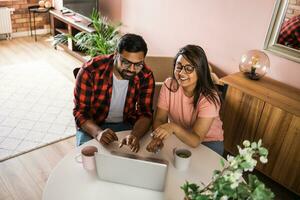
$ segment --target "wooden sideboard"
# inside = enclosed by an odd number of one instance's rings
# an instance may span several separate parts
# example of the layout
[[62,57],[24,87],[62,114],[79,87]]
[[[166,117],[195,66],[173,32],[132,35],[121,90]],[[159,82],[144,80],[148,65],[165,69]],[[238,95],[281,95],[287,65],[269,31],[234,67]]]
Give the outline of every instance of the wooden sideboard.
[[[63,14],[60,10],[55,10],[55,9],[50,11],[51,31],[52,35],[54,36],[58,34],[66,34],[74,36],[78,33],[80,32],[84,32],[91,33],[95,31],[93,28],[89,27],[90,21],[84,18],[81,18],[77,16],[76,15],[74,20],[74,16],[67,16]],[[72,55],[78,59],[83,62],[86,62],[89,58],[90,57],[86,58],[86,56],[76,45],[69,37],[67,44],[60,44],[59,46],[63,48],[66,52]],[[77,17],[81,21],[76,21]]]
[[225,150],[234,155],[238,153],[236,145],[242,145],[243,140],[257,141],[262,138],[263,144],[269,151],[268,163],[264,165],[258,164],[257,169],[275,181],[281,184],[295,193],[300,194],[300,90],[289,86],[269,78],[265,77],[257,81],[251,80],[247,78],[241,73],[236,73],[220,79],[223,83],[228,85],[226,96],[223,109],[223,123],[225,143]]

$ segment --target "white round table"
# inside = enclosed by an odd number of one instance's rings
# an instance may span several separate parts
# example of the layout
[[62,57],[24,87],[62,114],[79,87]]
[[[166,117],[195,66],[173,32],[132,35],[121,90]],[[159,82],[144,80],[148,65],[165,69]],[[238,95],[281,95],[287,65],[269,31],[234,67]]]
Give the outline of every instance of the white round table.
[[[146,151],[146,147],[150,140],[150,134],[148,134],[140,141],[141,148],[137,155],[154,157],[164,159],[169,162],[166,183],[164,192],[161,192],[135,187],[103,181],[98,178],[96,172],[90,172],[83,169],[82,165],[75,160],[75,157],[79,155],[82,148],[88,145],[93,145],[97,147],[99,151],[110,153],[110,150],[118,149],[118,143],[111,144],[109,148],[105,148],[94,139],[75,149],[64,157],[58,164],[51,173],[49,177],[43,193],[43,200],[56,200],[60,199],[67,200],[81,200],[85,199],[90,200],[98,200],[102,199],[107,200],[135,199],[140,200],[160,200],[164,199],[166,200],[183,199],[184,193],[180,187],[187,181],[199,184],[201,183],[208,184],[211,180],[214,170],[222,168],[219,160],[223,158],[213,151],[203,145],[196,148],[190,148],[174,136],[169,137],[164,143],[164,148],[157,154],[150,153]],[[174,147],[181,147],[190,149],[192,153],[191,163],[189,169],[186,171],[179,171],[174,167],[173,160],[173,155],[172,151]],[[128,131],[118,132],[119,141],[128,134],[131,133]],[[122,152],[130,153],[129,147],[125,146],[121,148]]]

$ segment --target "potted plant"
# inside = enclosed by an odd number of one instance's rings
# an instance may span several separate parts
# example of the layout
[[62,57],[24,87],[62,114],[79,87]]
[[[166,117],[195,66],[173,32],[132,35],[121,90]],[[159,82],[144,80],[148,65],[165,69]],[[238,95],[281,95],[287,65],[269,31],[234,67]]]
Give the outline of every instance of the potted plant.
[[78,49],[83,51],[91,57],[98,55],[104,55],[113,53],[116,47],[117,41],[119,37],[119,28],[121,24],[114,25],[108,22],[107,17],[101,16],[98,12],[94,10],[91,16],[91,26],[96,30],[92,33],[84,32],[79,32],[74,36],[67,34],[59,34],[54,36],[54,40],[53,44],[56,49],[58,44],[66,43],[70,37],[74,42]]
[[250,143],[249,141],[245,140],[243,143],[244,149],[238,146],[239,154],[235,157],[229,155],[227,158],[228,162],[225,164],[223,160],[221,160],[222,170],[215,170],[213,175],[212,180],[208,185],[202,185],[200,186],[194,183],[189,183],[188,181],[181,187],[185,194],[185,200],[225,200],[229,199],[254,200],[267,200],[274,199],[274,195],[270,189],[266,188],[264,184],[254,175],[248,174],[248,180],[244,181],[242,177],[243,173],[249,171],[253,170],[257,163],[257,159],[259,159],[261,163],[267,163],[268,150],[260,145],[262,145],[261,139],[257,142]]

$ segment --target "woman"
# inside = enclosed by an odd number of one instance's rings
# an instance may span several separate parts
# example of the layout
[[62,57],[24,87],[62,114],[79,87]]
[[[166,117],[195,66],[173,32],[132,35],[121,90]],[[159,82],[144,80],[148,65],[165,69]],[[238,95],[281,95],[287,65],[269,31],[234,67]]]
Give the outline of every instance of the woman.
[[194,45],[188,45],[180,49],[180,50],[175,57],[174,64],[173,77],[166,80],[162,86],[158,100],[157,109],[153,124],[153,138],[165,140],[169,135],[173,134],[184,143],[195,148],[201,143],[210,148],[222,156],[224,150],[223,139],[223,134],[222,123],[219,116],[219,111],[221,102],[216,88],[211,78],[207,59],[204,51],[201,47]]

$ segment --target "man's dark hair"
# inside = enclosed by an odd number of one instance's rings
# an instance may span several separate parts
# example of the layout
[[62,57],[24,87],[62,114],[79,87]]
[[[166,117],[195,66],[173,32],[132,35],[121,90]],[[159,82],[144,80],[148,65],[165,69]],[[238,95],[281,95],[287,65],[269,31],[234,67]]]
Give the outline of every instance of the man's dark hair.
[[144,52],[144,56],[146,56],[148,49],[147,50],[147,45],[145,41],[141,36],[134,34],[124,34],[120,39],[117,46],[117,52],[121,54],[123,50],[130,52],[140,52],[140,51]]

